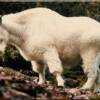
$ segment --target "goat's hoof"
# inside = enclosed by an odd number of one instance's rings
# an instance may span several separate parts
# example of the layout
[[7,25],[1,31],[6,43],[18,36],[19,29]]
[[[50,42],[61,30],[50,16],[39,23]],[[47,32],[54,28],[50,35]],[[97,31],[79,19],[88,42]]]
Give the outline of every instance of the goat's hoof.
[[45,81],[38,81],[38,83],[39,85],[44,84],[45,84]]
[[100,86],[99,88],[95,88],[94,91],[96,93],[100,93]]

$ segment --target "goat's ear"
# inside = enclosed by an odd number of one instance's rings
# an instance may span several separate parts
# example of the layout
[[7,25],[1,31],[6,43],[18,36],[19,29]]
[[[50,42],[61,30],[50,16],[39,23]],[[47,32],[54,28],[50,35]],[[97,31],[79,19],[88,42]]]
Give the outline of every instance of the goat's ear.
[[2,15],[0,15],[0,25],[2,22]]

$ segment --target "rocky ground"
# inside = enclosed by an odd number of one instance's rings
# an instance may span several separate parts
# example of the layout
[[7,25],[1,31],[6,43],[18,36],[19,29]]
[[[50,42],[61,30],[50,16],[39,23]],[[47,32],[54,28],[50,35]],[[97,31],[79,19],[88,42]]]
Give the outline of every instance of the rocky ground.
[[[34,76],[28,76],[30,75],[23,74],[23,72],[13,70],[13,69],[8,68],[4,68],[0,67],[0,100],[100,100],[100,93],[95,93],[91,90],[81,90],[77,87],[76,86],[80,84],[80,80],[78,78],[76,81],[75,77],[71,78],[67,78],[66,81],[66,87],[58,87],[54,84],[56,83],[51,83],[50,81],[46,82],[48,83],[43,85],[38,85],[37,83],[38,77],[33,75]],[[73,87],[75,86],[76,88]]]

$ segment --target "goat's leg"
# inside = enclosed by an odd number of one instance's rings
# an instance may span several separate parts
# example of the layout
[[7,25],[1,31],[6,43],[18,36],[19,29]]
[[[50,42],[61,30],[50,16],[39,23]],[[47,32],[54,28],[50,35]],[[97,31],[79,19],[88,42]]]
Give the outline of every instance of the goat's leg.
[[46,63],[49,68],[50,72],[51,73],[55,76],[56,76],[57,81],[57,85],[60,86],[64,86],[64,81],[61,75],[63,70],[61,62],[59,58],[58,52],[57,52],[56,48],[52,47],[47,48],[49,49],[44,53],[44,59]]
[[87,76],[87,80],[83,87],[81,88],[84,89],[91,89],[93,86],[96,80],[97,76],[98,67],[98,63],[96,62],[96,58],[97,54],[95,50],[91,49],[89,50],[88,50],[83,53],[82,54],[83,64],[83,68],[84,72]]
[[99,92],[100,94],[100,72],[99,70],[98,75],[95,86],[94,85],[94,90],[95,92]]
[[96,63],[95,65],[99,66],[97,68],[97,75],[96,84],[94,86],[94,90],[95,92],[99,92],[100,94],[100,67],[99,69],[100,65],[100,53],[99,53],[96,58],[95,64]]
[[30,62],[32,63],[32,67],[33,71],[37,72],[39,75],[39,80],[38,84],[42,84],[45,83],[45,68],[44,64],[41,64],[35,61]]

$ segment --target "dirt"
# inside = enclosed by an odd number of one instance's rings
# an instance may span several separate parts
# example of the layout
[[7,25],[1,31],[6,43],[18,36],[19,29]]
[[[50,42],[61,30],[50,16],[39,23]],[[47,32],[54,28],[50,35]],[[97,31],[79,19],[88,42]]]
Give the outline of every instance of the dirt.
[[[32,76],[27,75],[23,74],[19,71],[12,70],[14,69],[0,67],[0,100],[100,100],[100,93],[94,93],[93,90],[82,90],[78,88],[80,87],[73,87],[71,86],[70,88],[70,85],[65,87],[59,87],[55,85],[57,84],[48,81],[46,84],[38,85],[37,83],[38,77],[34,75]],[[77,81],[75,81],[75,79],[71,79],[69,78],[65,80],[69,82],[70,83],[72,81],[74,85],[74,81],[76,85]]]

